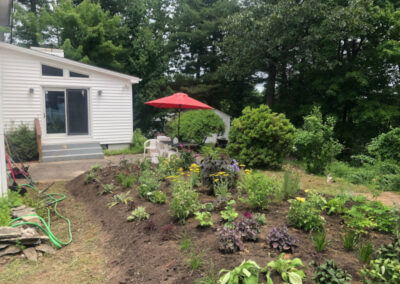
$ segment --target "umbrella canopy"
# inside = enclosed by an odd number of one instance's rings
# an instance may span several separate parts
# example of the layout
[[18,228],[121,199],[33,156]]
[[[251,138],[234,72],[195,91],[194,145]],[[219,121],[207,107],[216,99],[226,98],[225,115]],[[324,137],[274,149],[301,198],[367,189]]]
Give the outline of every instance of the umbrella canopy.
[[190,97],[184,93],[175,93],[175,94],[162,98],[146,102],[145,104],[153,106],[157,108],[178,108],[178,138],[180,141],[180,115],[181,109],[214,109],[214,108],[194,99]]
[[207,105],[188,96],[187,94],[183,93],[175,93],[175,94],[163,98],[150,101],[146,102],[145,104],[153,106],[159,108],[168,108],[189,109],[213,109],[213,108]]

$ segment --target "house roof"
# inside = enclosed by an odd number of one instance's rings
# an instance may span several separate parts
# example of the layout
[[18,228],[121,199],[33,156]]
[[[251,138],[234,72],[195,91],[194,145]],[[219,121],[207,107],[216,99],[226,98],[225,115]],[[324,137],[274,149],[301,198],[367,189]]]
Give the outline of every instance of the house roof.
[[14,51],[22,53],[53,61],[66,64],[71,65],[75,67],[84,69],[104,74],[111,76],[125,79],[129,80],[133,84],[138,84],[141,80],[140,78],[122,73],[91,65],[83,63],[77,61],[54,55],[39,51],[18,46],[2,42],[0,42],[0,48],[8,49]]

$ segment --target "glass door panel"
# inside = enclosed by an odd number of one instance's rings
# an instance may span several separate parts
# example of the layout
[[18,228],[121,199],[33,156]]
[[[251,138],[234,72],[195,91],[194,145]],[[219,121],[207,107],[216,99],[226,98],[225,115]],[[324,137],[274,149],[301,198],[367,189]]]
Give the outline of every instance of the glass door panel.
[[46,91],[45,95],[46,115],[46,130],[48,134],[62,133],[66,133],[65,105],[65,96],[64,91]]
[[83,89],[67,89],[67,107],[68,129],[68,135],[88,135],[88,99],[87,90]]

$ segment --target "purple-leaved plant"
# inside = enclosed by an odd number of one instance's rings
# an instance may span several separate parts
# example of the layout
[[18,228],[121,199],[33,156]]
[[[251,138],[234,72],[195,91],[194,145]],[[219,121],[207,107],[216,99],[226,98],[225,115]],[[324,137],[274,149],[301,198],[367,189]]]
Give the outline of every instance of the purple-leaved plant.
[[288,228],[285,226],[281,227],[273,227],[270,231],[267,237],[267,242],[271,248],[279,250],[281,252],[289,252],[293,253],[295,248],[297,247],[296,242],[297,242],[296,238],[290,236],[288,232]]

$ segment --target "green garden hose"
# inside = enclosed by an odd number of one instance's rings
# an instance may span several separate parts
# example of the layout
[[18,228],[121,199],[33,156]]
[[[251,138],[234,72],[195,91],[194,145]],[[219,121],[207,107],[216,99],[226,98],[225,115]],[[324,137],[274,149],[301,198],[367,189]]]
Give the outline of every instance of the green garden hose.
[[[34,214],[27,215],[14,219],[10,223],[10,227],[14,227],[22,225],[31,225],[35,226],[39,228],[48,236],[50,240],[56,247],[60,248],[67,245],[71,243],[72,241],[71,223],[69,219],[60,214],[57,209],[58,202],[60,202],[66,198],[65,194],[55,193],[45,194],[46,197],[40,202],[46,202],[48,216],[47,223],[41,216]],[[49,206],[54,204],[54,211],[57,215],[68,223],[69,240],[67,242],[63,242],[54,235],[51,230],[50,211]],[[26,216],[31,216],[38,217],[42,224],[40,224],[33,222],[23,222],[12,224]]]

